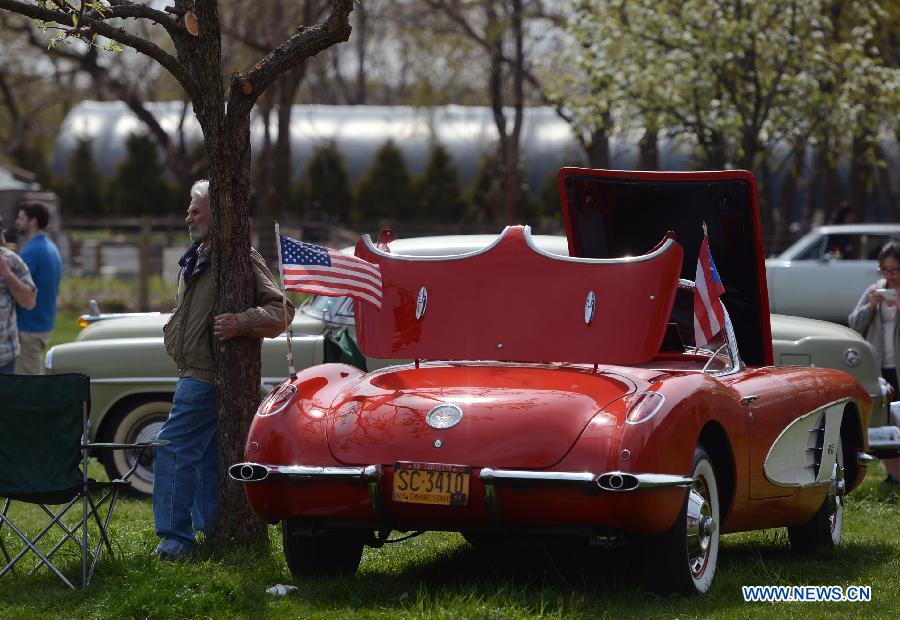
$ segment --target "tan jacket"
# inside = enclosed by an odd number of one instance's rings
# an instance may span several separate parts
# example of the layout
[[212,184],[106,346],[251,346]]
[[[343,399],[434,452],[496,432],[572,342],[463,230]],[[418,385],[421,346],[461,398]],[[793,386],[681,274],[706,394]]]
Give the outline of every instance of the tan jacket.
[[[180,377],[190,377],[209,383],[214,383],[217,343],[213,332],[214,316],[214,286],[211,265],[208,258],[193,270],[192,277],[185,279],[185,271],[191,271],[196,257],[191,257],[199,244],[195,244],[183,258],[175,307],[169,320],[164,328],[164,338],[166,349],[177,365]],[[241,337],[276,337],[286,329],[281,291],[261,256],[256,250],[251,248],[251,259],[254,281],[254,307],[236,314]],[[287,299],[287,325],[293,320],[295,306]]]

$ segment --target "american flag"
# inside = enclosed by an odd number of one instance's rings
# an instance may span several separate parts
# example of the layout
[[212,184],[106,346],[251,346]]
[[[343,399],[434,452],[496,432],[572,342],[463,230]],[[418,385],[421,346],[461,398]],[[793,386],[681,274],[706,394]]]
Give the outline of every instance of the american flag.
[[694,322],[695,344],[698,348],[708,343],[723,328],[725,320],[724,309],[719,298],[725,291],[723,284],[712,257],[708,242],[708,237],[704,235],[699,254],[695,277],[694,306]]
[[299,241],[279,234],[281,250],[283,283],[286,290],[290,290],[329,296],[347,296],[360,300],[369,302],[380,308],[382,304],[382,281],[379,267],[360,258],[344,254],[335,250]]

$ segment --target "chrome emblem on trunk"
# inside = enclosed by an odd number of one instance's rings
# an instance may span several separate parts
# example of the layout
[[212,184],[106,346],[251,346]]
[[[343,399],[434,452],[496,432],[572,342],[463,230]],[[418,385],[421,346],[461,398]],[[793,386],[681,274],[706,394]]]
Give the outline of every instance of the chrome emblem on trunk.
[[584,314],[584,321],[586,325],[590,324],[594,318],[596,302],[596,297],[594,292],[590,290],[585,301]]
[[426,417],[426,423],[431,427],[435,429],[444,429],[449,428],[457,424],[461,420],[463,413],[459,407],[455,405],[450,405],[444,404],[433,408],[428,413]]
[[421,320],[425,313],[427,305],[428,297],[427,289],[425,287],[421,287],[418,293],[416,307],[415,312],[415,316],[417,320]]

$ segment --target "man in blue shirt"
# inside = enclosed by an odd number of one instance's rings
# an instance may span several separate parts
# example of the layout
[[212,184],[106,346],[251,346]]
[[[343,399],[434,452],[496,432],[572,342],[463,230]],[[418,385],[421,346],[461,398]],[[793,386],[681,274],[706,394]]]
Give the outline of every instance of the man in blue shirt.
[[36,202],[25,202],[20,205],[16,225],[19,234],[30,238],[21,251],[21,257],[29,268],[33,280],[37,287],[37,299],[33,309],[26,309],[20,306],[17,310],[17,321],[19,334],[20,350],[16,365],[16,374],[41,375],[41,356],[48,343],[55,325],[57,296],[61,275],[61,262],[59,252],[56,246],[45,234],[49,219],[49,211],[44,204]]

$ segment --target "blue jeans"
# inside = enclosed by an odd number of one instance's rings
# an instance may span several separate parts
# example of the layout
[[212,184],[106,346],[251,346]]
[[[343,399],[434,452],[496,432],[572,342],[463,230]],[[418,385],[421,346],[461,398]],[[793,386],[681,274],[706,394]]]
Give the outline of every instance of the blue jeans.
[[214,527],[218,506],[218,433],[215,386],[195,379],[182,378],[177,381],[172,410],[156,438],[171,442],[155,449],[153,506],[156,534],[163,539],[159,548],[176,557],[195,542],[195,530],[207,533]]
[[16,360],[14,357],[13,360],[4,366],[0,366],[0,374],[14,374],[16,366]]

